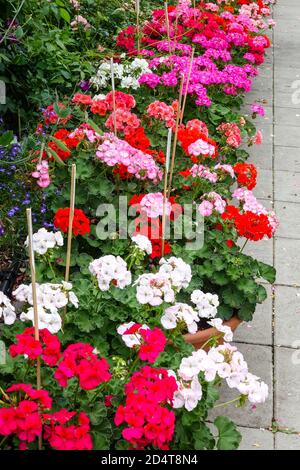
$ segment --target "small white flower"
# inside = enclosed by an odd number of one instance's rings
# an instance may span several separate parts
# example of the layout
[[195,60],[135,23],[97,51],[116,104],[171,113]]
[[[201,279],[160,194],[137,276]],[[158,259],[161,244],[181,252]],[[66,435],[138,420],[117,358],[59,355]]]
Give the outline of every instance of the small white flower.
[[98,285],[100,290],[105,291],[109,290],[112,283],[118,288],[122,289],[131,284],[132,280],[131,272],[127,270],[127,263],[119,256],[107,255],[93,261],[89,265],[89,269],[92,274],[97,277]]
[[[64,241],[61,232],[54,232],[48,231],[44,228],[40,228],[37,232],[33,234],[33,249],[38,255],[43,255],[47,253],[48,249],[52,249],[58,246],[63,246]],[[28,247],[29,240],[28,236],[25,242],[25,246]]]
[[138,235],[132,237],[132,241],[138,246],[140,250],[148,254],[151,254],[152,252],[152,244],[150,240],[145,236],[140,234],[136,234]]
[[233,339],[233,334],[231,329],[229,326],[223,325],[222,319],[218,318],[211,320],[208,323],[222,333],[223,333],[224,340],[227,342],[231,342]]
[[[39,330],[47,328],[52,334],[56,334],[61,329],[62,321],[60,316],[57,311],[53,311],[49,313],[42,307],[38,305],[38,326]],[[20,321],[31,321],[34,327],[35,326],[34,317],[34,308],[30,307],[26,312],[22,312],[20,316]]]

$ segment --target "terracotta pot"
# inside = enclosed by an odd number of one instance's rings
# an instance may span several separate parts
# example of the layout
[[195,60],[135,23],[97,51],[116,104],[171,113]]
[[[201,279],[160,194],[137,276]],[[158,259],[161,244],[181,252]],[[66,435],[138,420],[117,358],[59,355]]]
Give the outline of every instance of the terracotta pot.
[[[184,337],[185,341],[193,345],[195,349],[200,349],[208,340],[214,336],[218,335],[218,331],[214,328],[213,327],[203,330],[199,330],[197,333],[193,334],[188,334],[184,335]],[[229,320],[224,322],[224,326],[225,325],[229,326],[234,332],[237,328],[242,322],[238,317],[234,316]],[[220,339],[218,343],[222,344],[222,339]]]

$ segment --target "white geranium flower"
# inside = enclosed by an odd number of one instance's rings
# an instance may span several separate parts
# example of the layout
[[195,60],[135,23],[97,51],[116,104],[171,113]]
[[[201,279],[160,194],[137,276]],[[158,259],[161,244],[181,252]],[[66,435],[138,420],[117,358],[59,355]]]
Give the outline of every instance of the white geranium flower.
[[187,288],[192,278],[191,267],[180,258],[171,257],[167,260],[162,258],[159,263],[160,265],[159,272],[168,275],[172,283],[172,286],[179,292],[183,288]]
[[132,241],[138,246],[140,250],[148,254],[148,255],[152,253],[152,244],[148,237],[145,236],[140,234],[136,234],[138,235],[132,237]]
[[112,284],[121,289],[122,289],[131,284],[132,280],[131,272],[127,270],[127,263],[119,256],[107,255],[93,261],[89,265],[89,269],[92,274],[97,278],[99,289],[103,291],[107,291]]
[[[54,232],[48,231],[44,228],[40,228],[37,232],[33,234],[33,249],[37,254],[42,255],[46,254],[49,249],[53,249],[57,246],[63,246],[64,241],[61,232]],[[28,247],[29,240],[28,236],[25,242],[25,246]]]
[[[38,305],[38,329],[48,329],[52,334],[56,334],[61,329],[62,321],[60,316],[57,311],[54,310],[49,313],[42,307]],[[26,312],[22,312],[20,316],[21,321],[31,321],[34,327],[35,326],[34,315],[34,308],[30,307]]]
[[15,307],[11,304],[10,300],[4,293],[0,291],[0,318],[3,318],[4,324],[9,325],[15,324],[14,323],[16,319]]
[[211,320],[208,323],[222,333],[223,333],[224,340],[227,342],[231,342],[233,339],[233,334],[231,329],[229,326],[223,325],[222,319],[218,318]]

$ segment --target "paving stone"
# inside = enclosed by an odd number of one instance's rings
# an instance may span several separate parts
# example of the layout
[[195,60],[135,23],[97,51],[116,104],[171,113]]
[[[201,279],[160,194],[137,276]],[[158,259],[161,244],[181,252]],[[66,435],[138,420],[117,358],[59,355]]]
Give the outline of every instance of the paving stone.
[[[300,136],[299,127],[295,126],[287,125],[275,125],[274,134],[274,141],[275,145],[278,145],[294,147],[299,147],[300,149]],[[299,115],[300,113],[300,108],[299,110]]]
[[[227,416],[231,419],[238,425],[260,428],[262,427],[267,428],[271,425],[272,421],[273,408],[272,399],[272,347],[256,345],[256,346],[240,343],[236,343],[237,347],[243,354],[249,366],[249,370],[256,375],[260,376],[268,385],[270,392],[269,397],[265,403],[257,406],[257,407],[254,411],[249,403],[242,408],[238,408],[231,404],[223,407],[223,406],[211,411],[209,415],[209,420],[212,421],[217,415]],[[220,390],[220,401],[217,403],[224,403],[238,396],[238,392],[232,389],[229,389],[226,384],[223,384]]]
[[[274,303],[275,309],[275,344],[279,346],[284,346],[296,348],[300,348],[300,288],[284,286],[275,286],[275,299]],[[300,369],[299,374],[300,376]]]
[[275,436],[275,450],[300,450],[300,435],[289,434],[283,433],[276,433]]
[[[250,156],[249,159],[250,162],[255,164],[258,170],[258,176],[260,179],[261,170],[272,170],[273,152],[273,148],[271,144],[264,144],[253,146],[246,149],[249,153]],[[300,166],[300,158],[299,160],[299,168]]]
[[272,316],[273,312],[272,305],[272,293],[271,286],[267,285],[265,287],[267,291],[268,297],[263,303],[258,305],[254,314],[253,320],[250,322],[245,322],[239,326],[234,335],[234,340],[237,342],[242,342],[255,344],[272,345]]
[[300,202],[300,172],[282,171],[276,171],[274,177],[275,200],[281,201],[292,202]]
[[[293,91],[291,88],[288,92],[283,92],[279,91],[276,87],[274,95],[274,101],[275,107],[295,108],[295,103],[293,100]],[[300,106],[299,104],[299,108],[300,110]]]
[[246,246],[244,251],[247,255],[252,256],[260,261],[261,261],[270,265],[273,265],[273,252],[272,241],[268,239],[266,241],[265,239],[257,242],[253,242],[249,241]]
[[300,240],[291,239],[283,238],[275,238],[275,265],[277,273],[276,278],[276,283],[280,284],[291,285],[295,285],[300,286]]
[[242,427],[237,428],[242,435],[242,440],[240,445],[239,450],[274,450],[274,437],[273,433],[265,429],[261,429]]
[[270,199],[272,198],[273,190],[273,178],[272,171],[270,170],[266,170],[261,168],[258,175],[257,181],[257,185],[253,191],[254,195],[258,198],[265,199]]
[[274,168],[276,173],[279,169],[284,171],[288,170],[291,172],[300,172],[300,149],[291,147],[275,146],[274,153]]
[[279,237],[284,237],[289,238],[300,239],[300,204],[298,203],[285,202],[275,201],[275,211],[280,221],[280,225],[275,234]]
[[[300,107],[298,108],[292,108],[276,107],[275,112],[274,120],[276,125],[281,125],[279,126],[286,125],[293,126],[299,129],[300,125]],[[289,146],[291,146],[291,143],[288,143]],[[281,143],[281,145],[286,145],[283,143]],[[275,138],[275,142],[276,144],[276,140]],[[276,132],[276,127],[275,130]]]
[[289,428],[299,432],[300,430],[300,351],[291,349],[275,347],[275,375],[276,379],[275,384],[275,419],[279,426]]

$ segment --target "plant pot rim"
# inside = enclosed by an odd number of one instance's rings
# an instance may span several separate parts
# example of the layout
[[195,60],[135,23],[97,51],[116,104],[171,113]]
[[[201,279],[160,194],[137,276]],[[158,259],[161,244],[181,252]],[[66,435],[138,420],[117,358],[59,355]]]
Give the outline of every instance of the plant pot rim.
[[[194,334],[187,334],[183,336],[186,342],[193,345],[197,349],[202,348],[205,343],[211,338],[218,334],[218,329],[212,327],[202,330],[198,330],[198,332]],[[229,326],[233,332],[234,332],[243,321],[239,318],[237,316],[233,316],[231,319],[224,321],[224,325]],[[219,342],[221,345],[224,341],[220,338]]]

